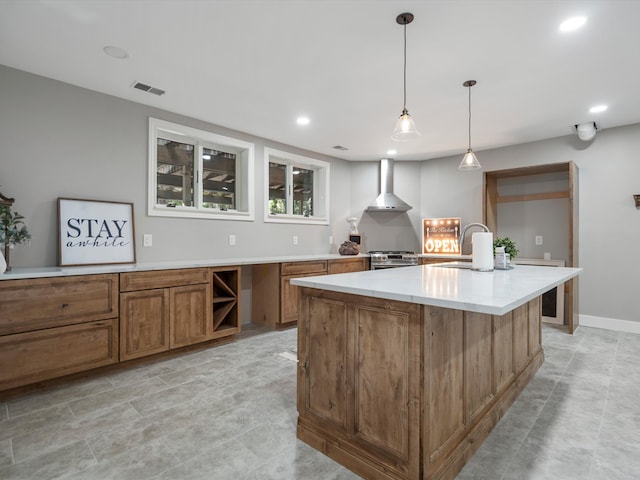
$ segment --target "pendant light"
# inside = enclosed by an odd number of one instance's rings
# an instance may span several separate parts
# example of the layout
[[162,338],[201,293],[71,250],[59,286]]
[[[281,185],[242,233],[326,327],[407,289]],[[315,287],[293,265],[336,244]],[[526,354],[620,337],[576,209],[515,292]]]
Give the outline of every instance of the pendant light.
[[414,18],[414,15],[410,13],[403,13],[397,16],[396,21],[399,24],[404,26],[404,71],[403,108],[402,112],[397,122],[395,129],[391,138],[396,141],[406,141],[414,139],[420,135],[416,128],[413,120],[409,114],[406,105],[406,25],[412,22]]
[[471,87],[478,83],[474,80],[468,80],[463,83],[463,86],[468,88],[469,92],[469,113],[468,136],[469,144],[467,153],[464,156],[458,168],[461,170],[472,170],[482,168],[471,148]]

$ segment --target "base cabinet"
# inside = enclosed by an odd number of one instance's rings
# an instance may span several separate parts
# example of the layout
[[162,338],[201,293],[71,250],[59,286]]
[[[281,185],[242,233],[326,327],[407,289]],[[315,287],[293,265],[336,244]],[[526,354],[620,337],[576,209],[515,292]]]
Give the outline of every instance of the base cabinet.
[[544,360],[540,342],[540,297],[502,316],[490,315],[306,288],[300,288],[300,318],[298,326],[298,368],[297,379],[298,437],[365,478],[409,480],[453,479],[531,379]]
[[132,292],[121,293],[120,300],[120,329],[121,333],[120,340],[120,361],[128,360],[169,350],[169,325],[170,321],[169,302],[169,289],[154,289]]
[[254,265],[252,271],[252,322],[274,328],[281,328],[295,325],[299,319],[298,310],[298,288],[290,283],[292,279],[301,277],[362,271],[368,269],[368,257],[353,256],[328,260],[314,261],[277,263],[260,265]]
[[121,308],[120,323],[121,332],[120,345],[120,361],[128,360],[209,340],[213,335],[212,283],[209,268],[162,271],[123,273],[121,283],[124,290],[120,297]]
[[293,279],[308,276],[323,275],[327,274],[327,260],[319,261],[292,262],[258,265],[254,265],[252,271],[252,321],[258,324],[265,325],[271,328],[281,328],[295,325],[298,319],[298,288],[289,282]]
[[44,279],[3,280],[0,285],[0,391],[116,363],[118,359],[118,274],[113,274],[89,275]]

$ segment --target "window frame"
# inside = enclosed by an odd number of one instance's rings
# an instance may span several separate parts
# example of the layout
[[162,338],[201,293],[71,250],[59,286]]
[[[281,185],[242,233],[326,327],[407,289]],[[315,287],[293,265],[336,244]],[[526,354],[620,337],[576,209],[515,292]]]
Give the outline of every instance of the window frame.
[[[255,197],[254,193],[255,175],[254,171],[255,155],[255,147],[253,143],[182,125],[158,119],[149,117],[148,174],[147,186],[148,190],[148,207],[147,212],[149,216],[156,216],[184,218],[254,221],[255,213]],[[171,207],[157,203],[157,141],[158,137],[182,142],[194,144],[194,171],[197,178],[193,185],[194,206],[179,206]],[[202,207],[203,199],[203,167],[202,156],[203,148],[214,149],[224,151],[228,150],[236,154],[236,171],[235,200],[236,210],[224,210]]]
[[[330,163],[323,161],[271,148],[265,146],[264,153],[264,219],[265,223],[283,223],[329,225],[330,215]],[[293,209],[293,193],[291,187],[293,180],[293,167],[299,167],[313,171],[313,216],[307,216],[291,213]],[[271,162],[286,166],[286,190],[286,202],[288,213],[282,214],[271,214],[269,208],[269,166]]]

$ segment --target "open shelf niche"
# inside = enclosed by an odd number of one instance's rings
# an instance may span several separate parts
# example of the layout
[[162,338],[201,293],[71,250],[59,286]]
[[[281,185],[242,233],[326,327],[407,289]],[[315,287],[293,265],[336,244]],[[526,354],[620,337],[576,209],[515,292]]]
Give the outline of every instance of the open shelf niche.
[[241,328],[239,305],[240,279],[240,267],[215,267],[211,269],[212,274],[213,308],[213,338],[239,333]]

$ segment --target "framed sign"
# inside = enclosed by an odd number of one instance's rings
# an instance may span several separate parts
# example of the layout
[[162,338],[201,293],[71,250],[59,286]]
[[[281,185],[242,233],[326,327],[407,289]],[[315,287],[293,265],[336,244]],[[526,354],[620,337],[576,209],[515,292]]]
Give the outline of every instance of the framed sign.
[[460,248],[458,242],[460,232],[460,217],[455,218],[441,218],[423,219],[422,238],[422,254],[460,254]]
[[85,200],[65,198],[58,198],[58,235],[59,249],[58,262],[59,266],[71,266],[109,264],[135,263],[135,242],[133,208],[133,203],[122,203],[107,201]]

